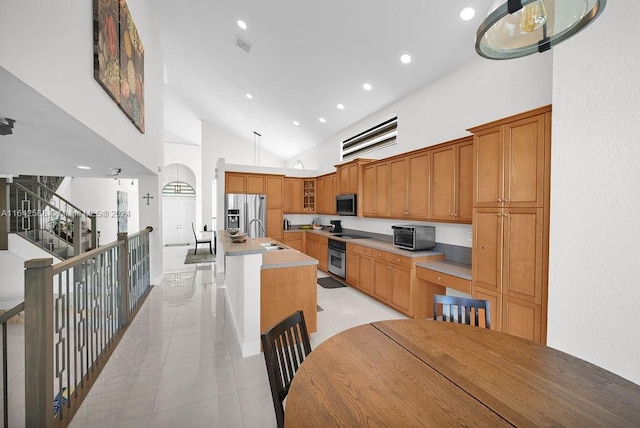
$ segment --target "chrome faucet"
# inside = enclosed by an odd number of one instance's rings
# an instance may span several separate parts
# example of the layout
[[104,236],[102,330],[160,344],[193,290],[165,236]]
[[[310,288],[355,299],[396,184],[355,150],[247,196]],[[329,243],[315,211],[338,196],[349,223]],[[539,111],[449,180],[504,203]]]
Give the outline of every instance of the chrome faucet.
[[250,233],[252,223],[256,222],[259,224],[263,231],[266,237],[266,230],[264,225],[262,221],[261,220],[256,218],[256,219],[251,220],[248,224],[248,230]]

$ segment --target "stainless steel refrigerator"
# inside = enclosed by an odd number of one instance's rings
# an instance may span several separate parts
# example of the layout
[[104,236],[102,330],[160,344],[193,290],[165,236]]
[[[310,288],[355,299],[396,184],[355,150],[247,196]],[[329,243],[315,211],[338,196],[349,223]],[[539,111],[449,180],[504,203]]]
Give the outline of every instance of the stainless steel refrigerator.
[[266,237],[266,218],[267,208],[266,203],[267,199],[265,194],[225,194],[225,228],[239,228],[241,232],[247,233],[250,238],[262,237]]

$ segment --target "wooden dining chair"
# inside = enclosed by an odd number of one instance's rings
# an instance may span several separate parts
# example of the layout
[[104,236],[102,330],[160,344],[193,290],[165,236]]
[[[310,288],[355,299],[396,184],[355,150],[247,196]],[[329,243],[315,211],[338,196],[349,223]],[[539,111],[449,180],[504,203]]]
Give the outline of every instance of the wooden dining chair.
[[210,253],[213,254],[212,245],[212,240],[210,239],[199,239],[195,230],[195,228],[193,222],[191,222],[192,230],[194,235],[195,241],[195,247],[194,254],[197,254],[197,248],[199,244],[208,244]]
[[299,310],[271,327],[261,334],[261,339],[276,417],[277,425],[280,428],[284,426],[284,409],[283,402],[286,397],[295,373],[305,358],[312,351],[303,312]]
[[[484,311],[485,324],[485,328],[490,329],[490,304],[488,300],[484,300],[444,295],[433,295],[433,309],[434,313],[433,317],[434,321],[439,319],[438,310],[438,305],[442,305],[442,314],[440,320],[445,321],[463,323],[480,327],[479,318],[479,313],[481,309]],[[457,308],[454,313],[454,308]]]

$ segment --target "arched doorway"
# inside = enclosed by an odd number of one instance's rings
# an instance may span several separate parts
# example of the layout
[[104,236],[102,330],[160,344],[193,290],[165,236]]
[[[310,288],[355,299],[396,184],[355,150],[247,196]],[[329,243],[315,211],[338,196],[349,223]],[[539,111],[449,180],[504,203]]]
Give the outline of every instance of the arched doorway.
[[163,245],[187,245],[195,242],[191,225],[195,224],[196,208],[196,200],[195,185],[196,181],[194,172],[188,167],[182,164],[175,163],[166,165],[163,169],[163,187],[162,191],[163,211]]

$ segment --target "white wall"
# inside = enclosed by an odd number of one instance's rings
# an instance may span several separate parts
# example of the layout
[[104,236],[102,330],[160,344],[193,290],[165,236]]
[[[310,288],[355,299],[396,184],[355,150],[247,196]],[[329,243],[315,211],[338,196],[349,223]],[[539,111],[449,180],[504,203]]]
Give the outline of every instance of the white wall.
[[117,191],[127,192],[128,210],[130,214],[128,218],[128,234],[139,232],[139,206],[140,200],[138,192],[138,184],[136,180],[125,179],[95,178],[73,178],[70,183],[67,199],[83,211],[96,213],[97,221],[97,228],[100,233],[100,245],[108,244],[117,240]]
[[141,135],[93,77],[93,20],[92,1],[80,2],[73,0],[61,0],[53,2],[36,0],[3,1],[0,16],[0,38],[6,42],[0,44],[0,59],[3,67],[133,158],[153,171],[163,164],[163,82],[161,48],[159,37],[151,17],[151,8],[155,6],[144,0],[129,0],[128,4],[145,49],[145,105],[146,133]]
[[165,131],[164,138],[165,142],[181,143],[201,145],[202,137],[202,123],[184,104],[178,95],[172,89],[170,84],[164,86],[165,90],[165,101],[164,115]]
[[0,251],[0,271],[2,274],[0,277],[0,310],[4,310],[9,309],[24,300],[24,261],[39,258],[52,258],[54,264],[62,261],[49,253],[34,245],[25,239],[11,232],[8,238],[8,251]]
[[[145,113],[146,131],[142,135],[131,123],[93,77],[93,2],[80,2],[73,0],[61,0],[53,2],[44,2],[39,0],[3,1],[0,16],[0,38],[6,42],[0,44],[0,60],[3,67],[127,154],[149,169],[149,176],[140,177],[140,182],[149,183],[150,192],[158,201],[157,171],[164,163],[163,155],[164,113],[163,62],[158,29],[153,22],[152,8],[156,6],[151,2],[140,0],[128,0],[128,5],[145,49]],[[156,212],[141,215],[141,222],[157,227],[157,234],[161,234],[160,203],[152,207]],[[156,249],[152,249],[152,269],[162,270],[162,258]],[[160,245],[161,241],[152,240],[153,244]]]
[[14,306],[14,303],[18,303],[24,301],[24,263],[25,259],[20,257],[8,249],[0,252],[0,271],[2,275],[0,279],[0,310],[7,310]]
[[636,17],[640,15],[640,2],[633,0],[609,1],[602,16],[584,31],[554,49],[553,100],[553,122],[548,329],[548,344],[598,365],[640,384],[640,324],[637,319],[640,296],[640,224],[638,217],[640,202],[640,55]]

